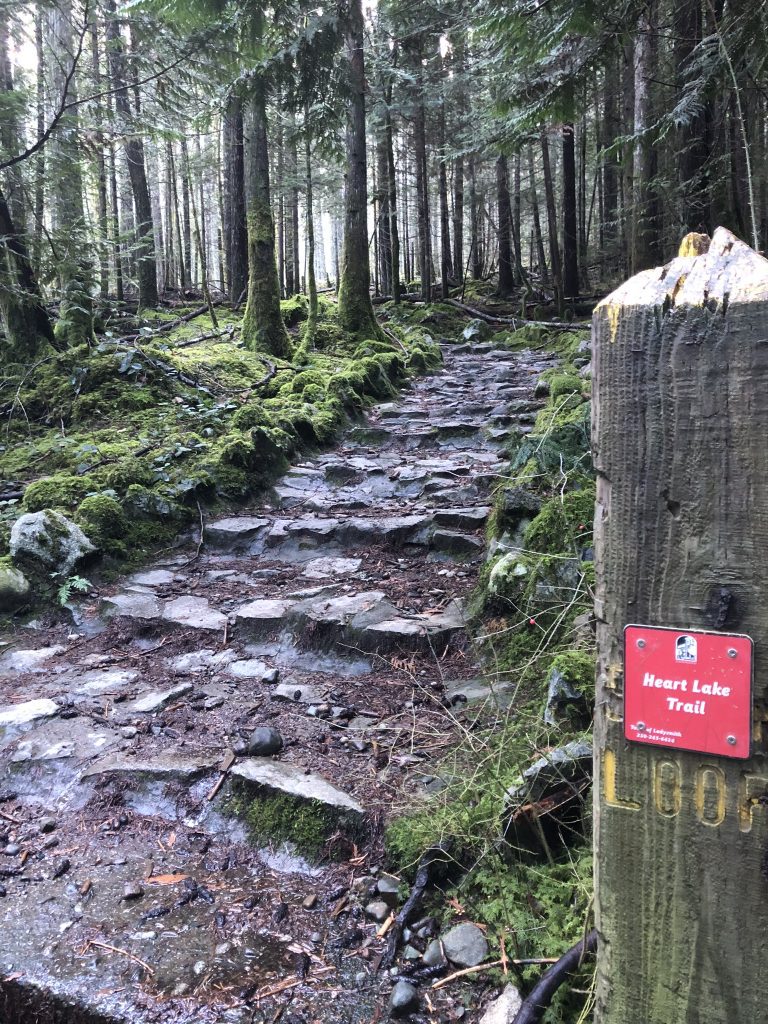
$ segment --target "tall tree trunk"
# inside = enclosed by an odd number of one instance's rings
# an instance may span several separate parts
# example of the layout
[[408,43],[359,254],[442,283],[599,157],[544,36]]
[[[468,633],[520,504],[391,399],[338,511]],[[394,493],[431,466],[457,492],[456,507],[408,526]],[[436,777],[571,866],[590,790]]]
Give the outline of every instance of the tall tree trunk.
[[[609,260],[615,260],[615,249],[619,235],[619,182],[618,155],[614,152],[602,157],[603,199],[603,211],[601,221],[604,244]],[[616,57],[608,60],[605,71],[603,89],[602,145],[608,148],[620,134],[619,114],[617,102],[620,86]]]
[[306,213],[307,261],[308,318],[305,326],[304,343],[306,348],[313,349],[318,315],[318,299],[315,268],[314,196],[313,189],[311,137],[309,123],[309,112],[308,104],[305,108],[304,129]]
[[531,202],[535,241],[541,281],[544,286],[548,280],[548,269],[542,231],[538,198],[536,186],[535,163],[533,147],[529,144],[527,152],[529,175],[530,201]]
[[499,255],[498,278],[498,290],[500,295],[509,296],[514,290],[514,270],[512,258],[512,210],[509,190],[508,167],[506,155],[500,154],[496,161],[496,176],[498,219],[498,247]]
[[[708,139],[708,127],[704,112],[696,110],[688,121],[679,127],[677,144],[678,162],[677,168],[681,202],[681,235],[692,231],[705,232],[716,225],[709,224],[709,208],[705,167],[709,150]],[[692,55],[702,36],[702,8],[699,0],[676,0],[674,8],[675,49],[674,49],[676,88],[678,95],[682,93],[693,72],[689,65]]]
[[387,168],[389,195],[388,206],[390,221],[390,249],[391,265],[390,269],[391,287],[391,293],[395,303],[399,303],[401,294],[400,283],[400,247],[398,221],[398,196],[396,170],[394,155],[394,135],[391,110],[392,88],[391,82],[388,89],[385,119],[385,134],[387,158]]
[[291,278],[293,282],[292,292],[297,293],[301,292],[300,251],[299,206],[299,182],[297,131],[294,117],[292,115],[288,136],[288,167],[290,178],[290,235],[292,240],[291,255],[292,262],[291,271]]
[[[94,136],[97,188],[97,202],[99,233],[99,262],[100,294],[102,299],[106,299],[109,291],[109,236],[107,186],[107,175],[103,126],[104,117],[101,99],[97,98],[94,103],[94,118],[96,129]],[[101,58],[100,51],[98,25],[95,21],[90,25],[92,69],[94,92],[98,95],[102,90]]]
[[[79,116],[76,105],[65,116],[47,145],[48,178],[56,183],[51,196],[51,237],[55,251],[55,260],[61,295],[58,320],[55,330],[57,338],[65,345],[89,343],[93,336],[93,316],[91,292],[93,272],[84,203],[84,188],[79,140]],[[79,46],[80,26],[76,27],[72,3],[66,0],[56,7],[46,10],[44,27],[46,39],[57,58],[49,62],[52,94],[56,104],[67,91],[67,103],[76,103],[77,97],[74,78],[67,83],[67,76]]]
[[131,109],[125,67],[124,49],[114,0],[106,0],[108,52],[114,95],[115,108],[123,124],[122,128],[125,135],[124,148],[133,196],[138,251],[137,256],[137,274],[140,308],[156,307],[158,300],[156,262],[152,206],[147,178],[143,140],[141,134],[132,130],[134,118]]
[[419,61],[419,77],[417,87],[419,91],[414,118],[414,155],[416,163],[417,218],[418,222],[419,257],[421,284],[421,294],[428,302],[432,298],[431,226],[430,221],[426,134],[426,116],[420,60]]
[[181,169],[181,207],[183,238],[183,260],[184,270],[183,275],[188,287],[193,287],[196,282],[193,263],[191,214],[191,184],[188,171],[189,162],[188,155],[188,147],[186,137],[182,136],[180,143]]
[[247,287],[248,265],[248,245],[245,203],[245,184],[243,118],[243,106],[241,97],[233,91],[228,99],[224,120],[224,219],[223,229],[225,249],[227,256],[227,283],[231,302],[237,302]]
[[521,230],[521,155],[519,149],[514,155],[514,186],[512,192],[512,236],[515,278],[515,283],[521,287],[524,283]]
[[345,197],[345,217],[342,268],[339,290],[339,316],[343,328],[351,334],[377,339],[381,333],[375,319],[370,296],[370,274],[367,217],[368,198],[367,191],[367,176],[364,43],[363,18],[361,0],[350,0],[345,35],[346,56],[348,61],[351,92],[349,101],[346,139],[347,161],[347,175]]
[[476,155],[472,154],[469,161],[470,181],[470,236],[471,252],[470,259],[472,271],[472,279],[481,281],[483,274],[483,257],[480,228],[480,203],[477,188],[477,178]]
[[378,231],[378,243],[381,291],[386,295],[391,295],[393,286],[392,269],[390,191],[388,152],[386,134],[377,140],[376,151],[378,174],[377,198],[379,211],[377,219]]
[[269,154],[267,132],[266,93],[264,82],[256,77],[250,84],[250,94],[248,98],[249,130],[246,141],[246,196],[249,266],[247,303],[242,326],[243,339],[248,347],[254,350],[263,350],[283,358],[290,357],[290,343],[283,321],[280,308],[280,289],[275,254],[275,237],[270,195]]
[[[35,157],[34,198],[34,238],[32,260],[35,271],[39,272],[42,254],[42,244],[44,223],[45,187],[45,153],[43,145]],[[40,7],[36,5],[35,16],[35,43],[37,63],[36,80],[36,97],[37,139],[41,139],[45,130],[46,117],[45,106],[45,84],[47,71],[43,39],[43,15]]]
[[60,348],[61,344],[56,340],[23,239],[17,232],[4,194],[0,190],[0,310],[5,330],[0,342],[0,367],[6,368],[11,364],[21,364],[26,370],[47,344]]
[[658,262],[659,252],[658,200],[655,192],[656,161],[657,157],[654,141],[647,135],[652,123],[651,82],[655,72],[655,40],[654,11],[650,3],[640,15],[637,26],[634,55],[634,132],[637,139],[634,152],[632,241],[632,265],[633,273],[652,267]]
[[555,297],[558,311],[561,315],[563,311],[563,285],[562,268],[558,236],[557,218],[554,187],[550,161],[548,140],[546,134],[542,132],[541,139],[542,159],[546,209],[547,213],[550,259]]
[[[562,153],[563,175],[562,210],[563,238],[563,289],[565,297],[576,297],[579,292],[577,211],[576,188],[575,143],[574,123],[568,120],[562,127]],[[573,87],[569,86],[566,102],[570,111],[573,105]]]
[[442,73],[442,85],[443,93],[439,107],[439,165],[438,169],[439,193],[441,268],[441,296],[448,299],[450,283],[454,276],[452,260],[450,229],[450,219],[448,205],[448,183],[446,149],[446,123],[445,94],[447,75],[446,69],[443,64]]

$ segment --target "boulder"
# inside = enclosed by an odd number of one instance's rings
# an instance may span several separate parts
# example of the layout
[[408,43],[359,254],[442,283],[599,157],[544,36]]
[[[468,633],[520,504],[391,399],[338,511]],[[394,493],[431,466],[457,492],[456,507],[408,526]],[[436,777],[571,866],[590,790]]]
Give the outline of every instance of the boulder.
[[389,1008],[390,1016],[396,1018],[401,1018],[409,1015],[417,1010],[419,1005],[419,998],[417,989],[412,985],[405,981],[398,981],[393,988],[390,999]]
[[284,743],[282,736],[276,729],[268,727],[259,727],[252,732],[249,738],[247,747],[248,755],[255,757],[264,757],[279,753],[282,750]]
[[25,514],[15,521],[12,527],[10,541],[10,551],[13,561],[21,567],[66,577],[80,564],[97,553],[97,549],[79,527],[60,513],[49,508],[38,512]]
[[30,599],[31,587],[29,582],[22,572],[18,569],[8,565],[0,565],[0,614],[13,612],[21,608],[28,603]]
[[473,967],[485,960],[488,954],[488,943],[481,929],[472,923],[463,923],[455,926],[441,936],[441,940],[446,957],[453,963],[463,967]]

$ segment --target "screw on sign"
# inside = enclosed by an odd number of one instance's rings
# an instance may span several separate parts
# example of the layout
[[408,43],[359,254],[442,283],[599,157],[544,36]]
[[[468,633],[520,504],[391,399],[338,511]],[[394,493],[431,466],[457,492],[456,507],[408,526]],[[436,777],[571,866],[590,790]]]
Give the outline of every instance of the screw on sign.
[[743,635],[658,627],[631,625],[625,628],[625,686],[625,737],[631,741],[746,760],[750,755],[752,704],[752,639]]

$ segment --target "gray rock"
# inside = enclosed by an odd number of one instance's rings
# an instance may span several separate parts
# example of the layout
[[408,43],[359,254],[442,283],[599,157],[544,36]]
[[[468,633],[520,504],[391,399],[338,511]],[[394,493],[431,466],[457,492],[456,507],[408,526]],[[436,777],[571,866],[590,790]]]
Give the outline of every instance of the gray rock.
[[230,774],[261,786],[274,789],[303,799],[321,802],[334,809],[347,812],[352,812],[362,820],[364,809],[348,794],[334,786],[321,776],[314,774],[306,775],[302,769],[289,763],[276,761],[268,758],[250,758],[237,764],[231,769]]
[[547,679],[547,697],[544,715],[544,722],[548,725],[555,725],[562,713],[570,707],[583,710],[585,714],[589,713],[588,704],[583,693],[576,689],[557,667],[553,666],[550,670]]
[[319,688],[308,684],[297,684],[289,682],[280,684],[273,690],[271,695],[273,698],[306,704],[318,704],[322,702],[323,697]]
[[51,658],[61,653],[66,649],[63,645],[53,645],[53,646],[30,649],[11,650],[3,654],[0,658],[0,672],[24,672],[39,673],[45,671],[45,663]]
[[52,817],[46,817],[41,819],[38,826],[41,834],[47,834],[52,832],[56,829],[57,823],[56,819]]
[[439,939],[433,939],[427,946],[422,957],[423,961],[426,966],[433,967],[440,965],[444,965],[447,961],[441,943]]
[[133,901],[139,899],[144,896],[144,888],[137,882],[125,882],[121,899],[124,901]]
[[137,777],[142,775],[167,781],[172,780],[186,783],[213,770],[221,761],[221,751],[214,752],[186,753],[173,752],[144,757],[140,757],[118,754],[109,755],[93,763],[82,772],[82,778],[113,775],[129,779],[135,784]]
[[136,573],[128,578],[128,583],[141,586],[152,587],[170,584],[176,578],[176,574],[168,570],[158,569],[145,572]]
[[482,527],[486,521],[490,512],[490,508],[485,506],[470,508],[448,508],[436,510],[434,514],[434,521],[438,526],[451,528],[478,529]]
[[181,674],[187,673],[196,674],[211,670],[219,670],[227,668],[237,657],[235,652],[228,650],[217,652],[212,649],[205,649],[189,652],[170,659],[169,663],[174,671]]
[[389,1005],[390,1016],[396,1018],[401,1018],[409,1015],[417,1010],[419,1005],[419,997],[417,989],[409,983],[404,981],[398,981],[394,986],[391,995]]
[[230,551],[248,547],[271,524],[269,519],[244,516],[238,516],[221,519],[207,525],[205,532],[205,539],[207,544],[220,550]]
[[41,698],[0,708],[0,734],[8,729],[28,724],[41,719],[49,718],[57,714],[61,708],[53,700]]
[[50,509],[22,515],[12,526],[10,541],[10,553],[13,560],[23,568],[28,566],[34,570],[57,574],[61,577],[66,577],[80,564],[97,553],[97,549],[79,527],[60,513]]
[[360,567],[363,561],[359,558],[327,557],[319,557],[308,561],[302,575],[311,579],[322,579],[337,576],[349,576],[354,574]]
[[384,899],[390,902],[396,902],[399,892],[400,883],[398,879],[391,875],[386,874],[382,874],[379,878],[376,886],[378,893],[382,895]]
[[514,985],[508,984],[500,996],[489,1005],[478,1024],[513,1024],[514,1021],[522,1006],[522,997]]
[[115,615],[127,618],[148,621],[159,620],[162,609],[162,603],[151,590],[137,587],[105,598],[102,602],[105,613],[110,616]]
[[430,542],[432,550],[456,556],[476,556],[482,553],[485,546],[483,540],[474,536],[437,528],[433,533]]
[[211,608],[208,600],[201,597],[186,595],[165,603],[161,618],[166,621],[183,627],[204,630],[212,630],[219,631],[223,630],[227,622],[227,616],[222,613]]
[[227,674],[238,679],[254,679],[262,682],[269,683],[273,681],[273,675],[278,671],[268,667],[264,662],[257,659],[239,659],[229,664],[226,670]]
[[143,713],[154,713],[173,701],[182,697],[192,692],[194,688],[191,683],[182,683],[165,691],[152,691],[139,698],[130,707],[130,712]]
[[368,903],[365,907],[365,914],[370,918],[378,922],[383,922],[389,916],[390,908],[388,904],[382,900],[378,900]]
[[509,798],[515,801],[522,799],[529,801],[536,801],[541,799],[553,785],[561,786],[564,782],[572,783],[591,778],[593,762],[593,753],[591,744],[585,741],[574,740],[563,746],[550,751],[523,772],[523,784],[509,790]]
[[292,606],[292,602],[270,599],[257,599],[242,606],[237,610],[235,620],[237,628],[253,638],[262,638],[281,627],[288,613]]
[[446,957],[453,963],[461,967],[472,967],[482,962],[488,956],[488,943],[481,929],[470,923],[464,923],[454,926],[440,937],[442,942]]
[[279,753],[283,748],[284,743],[281,734],[275,729],[268,727],[259,727],[252,732],[249,738],[247,750],[249,756],[256,757],[265,757]]
[[31,584],[19,569],[7,565],[0,567],[0,613],[14,612],[29,603],[31,592]]

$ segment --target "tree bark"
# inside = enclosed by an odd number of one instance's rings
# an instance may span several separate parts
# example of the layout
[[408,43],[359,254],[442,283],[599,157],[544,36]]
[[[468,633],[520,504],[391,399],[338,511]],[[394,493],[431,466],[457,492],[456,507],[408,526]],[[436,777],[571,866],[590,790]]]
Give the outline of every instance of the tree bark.
[[243,106],[241,97],[233,92],[228,99],[224,122],[224,240],[227,262],[227,284],[231,301],[236,303],[247,287],[248,265],[248,245],[245,200],[245,167],[244,163]]
[[548,140],[546,134],[542,133],[541,138],[542,160],[549,242],[550,260],[556,303],[559,313],[563,313],[563,282],[557,223],[554,187],[551,170]]
[[[666,266],[638,275],[599,304],[593,318],[594,367],[593,446],[598,488],[595,524],[599,666],[595,719],[595,789],[596,925],[599,937],[595,1024],[730,1024],[765,1020],[765,995],[760,984],[768,922],[765,875],[768,840],[768,728],[768,597],[764,576],[765,539],[768,534],[768,347],[768,264],[727,231],[718,228],[707,254],[676,259]],[[745,633],[754,638],[754,705],[750,756],[742,761],[624,739],[624,628],[627,623]],[[680,665],[681,676],[707,670]]]
[[342,326],[349,334],[377,339],[381,332],[376,322],[370,295],[370,273],[367,216],[368,205],[366,135],[364,40],[363,18],[361,0],[350,0],[345,29],[345,44],[351,93],[349,101],[346,137],[347,168],[344,233],[341,278],[338,297],[339,315]]
[[500,295],[509,296],[514,290],[514,267],[512,257],[512,210],[509,189],[508,166],[506,155],[498,155],[496,162],[496,175],[498,219],[498,244],[499,256],[498,279],[498,290]]
[[125,135],[124,148],[133,196],[137,244],[137,275],[140,307],[149,308],[157,305],[158,297],[154,230],[151,199],[148,185],[143,141],[141,134],[132,130],[134,117],[132,113],[125,70],[124,49],[114,0],[106,0],[108,52],[114,95],[115,108],[122,122]]
[[[563,188],[562,195],[563,251],[563,291],[565,297],[576,297],[579,293],[578,247],[575,150],[575,135],[573,121],[568,121],[563,125],[562,136]],[[569,86],[567,103],[570,109],[573,102],[573,89]]]
[[652,123],[651,81],[655,72],[655,32],[653,8],[649,5],[641,14],[638,21],[634,53],[634,131],[637,138],[634,154],[633,188],[632,249],[632,268],[634,272],[653,266],[659,259],[659,220],[658,199],[655,193],[656,162],[657,156],[654,141],[647,135]]
[[266,93],[263,81],[256,78],[251,82],[248,103],[249,122],[246,143],[246,162],[248,245],[249,257],[248,298],[242,326],[243,340],[250,349],[266,351],[283,358],[290,357],[290,343],[283,321],[280,308],[280,291],[275,254],[275,233],[270,198],[269,156],[267,132]]

